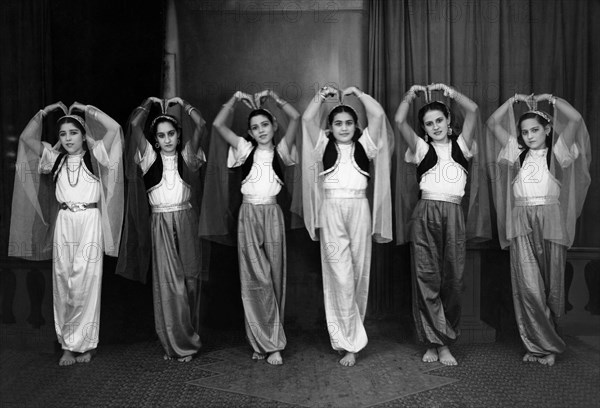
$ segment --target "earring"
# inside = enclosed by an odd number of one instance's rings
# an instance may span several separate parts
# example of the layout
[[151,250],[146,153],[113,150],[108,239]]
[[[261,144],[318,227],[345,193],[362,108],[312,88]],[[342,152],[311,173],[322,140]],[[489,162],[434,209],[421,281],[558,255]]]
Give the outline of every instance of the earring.
[[426,140],[424,141],[428,143],[429,141],[429,137],[426,133],[424,139]]
[[181,141],[180,138],[179,140],[178,138],[177,145],[179,145]]
[[453,133],[453,131],[451,127],[449,125],[448,128],[448,136],[451,136]]
[[154,146],[155,146],[156,149],[159,149],[160,147],[159,143],[157,141]]

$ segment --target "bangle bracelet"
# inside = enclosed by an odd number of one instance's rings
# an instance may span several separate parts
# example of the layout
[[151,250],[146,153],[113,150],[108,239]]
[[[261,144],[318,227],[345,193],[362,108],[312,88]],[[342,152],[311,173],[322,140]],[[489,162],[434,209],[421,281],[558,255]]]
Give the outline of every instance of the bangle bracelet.
[[557,99],[558,98],[552,95],[551,96],[549,99],[549,103],[554,106],[556,102]]
[[229,109],[229,110],[233,111],[233,106],[229,104],[223,104],[222,106],[225,108]]
[[363,92],[358,96],[359,99],[367,93]]
[[515,93],[515,94],[512,99],[513,99],[513,104],[516,103],[520,102],[519,101],[517,98],[517,93]]
[[139,106],[138,109],[141,109],[147,112],[149,112],[149,111],[146,107],[142,106]]

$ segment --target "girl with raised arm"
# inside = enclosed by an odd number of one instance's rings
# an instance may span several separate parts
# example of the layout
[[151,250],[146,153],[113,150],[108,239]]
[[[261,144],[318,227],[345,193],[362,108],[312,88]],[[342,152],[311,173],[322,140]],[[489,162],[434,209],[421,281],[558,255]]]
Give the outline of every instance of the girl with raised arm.
[[[449,348],[460,336],[461,298],[466,250],[466,230],[464,213],[461,204],[470,170],[469,161],[476,152],[475,131],[478,120],[478,107],[474,102],[445,84],[434,84],[427,87],[415,85],[406,93],[396,113],[395,120],[401,135],[408,146],[403,159],[415,166],[420,195],[412,214],[409,226],[413,289],[413,314],[418,339],[427,349],[422,358],[424,362],[440,362],[445,365],[458,365]],[[407,116],[412,102],[419,92],[431,93],[438,90],[458,104],[465,114],[461,133],[455,133],[451,126],[454,119],[447,105],[439,101],[428,102],[418,112],[418,131],[424,133],[423,137],[419,136],[408,123]]]
[[[178,96],[164,101],[151,96],[131,114],[128,135],[128,159],[133,161],[141,171],[146,199],[137,201],[142,208],[150,204],[150,217],[151,254],[142,246],[140,261],[146,268],[136,272],[122,259],[117,268],[117,273],[130,278],[145,281],[148,260],[152,260],[152,275],[155,329],[165,353],[164,360],[173,359],[188,363],[201,347],[200,330],[201,258],[198,227],[200,168],[206,160],[200,145],[205,123],[199,111]],[[134,206],[136,180],[139,176],[136,171],[130,171],[128,213],[140,229],[148,220],[147,212]],[[182,111],[179,119],[173,114],[166,113],[171,105],[179,105]],[[160,114],[154,116],[148,127],[147,122],[153,104],[160,107]],[[135,240],[135,235],[128,240]]]
[[[117,257],[121,229],[123,204],[122,135],[120,126],[106,114],[96,108],[75,102],[69,110],[60,102],[45,107],[31,120],[20,137],[13,197],[9,255],[35,260],[53,259],[53,301],[56,334],[63,350],[59,365],[64,366],[89,362],[98,345],[100,320],[100,301],[104,253]],[[44,132],[43,119],[55,109],[64,113],[57,121],[59,142],[53,146],[46,141],[51,139]],[[35,176],[36,170],[42,176]]]
[[[243,201],[239,211],[237,238],[242,301],[244,309],[246,334],[253,351],[252,359],[265,359],[272,365],[283,364],[282,352],[287,344],[284,328],[284,318],[286,283],[286,252],[285,225],[282,211],[277,202],[277,197],[284,187],[284,166],[294,165],[295,140],[300,116],[296,109],[271,90],[266,90],[252,97],[239,91],[223,106],[212,125],[230,146],[227,162],[229,168],[241,167],[242,175],[241,190]],[[231,118],[235,104],[241,101],[252,109],[248,117],[247,137],[239,136],[231,130]],[[270,111],[260,106],[270,97],[290,120],[281,138],[274,139],[281,125]]]
[[[496,160],[496,165],[491,167],[500,243],[503,248],[509,247],[514,308],[520,336],[526,351],[523,361],[553,366],[557,354],[565,351],[565,343],[558,332],[558,322],[564,311],[564,273],[567,249],[573,244],[576,219],[580,214],[590,182],[589,168],[590,152],[589,135],[581,115],[565,100],[548,94],[530,95],[515,94],[494,112],[487,123],[489,135],[488,156]],[[554,108],[554,117],[536,107],[539,101],[548,101]],[[526,101],[526,111],[515,120],[514,104]]]
[[[356,354],[366,346],[368,341],[364,323],[368,297],[372,240],[382,243],[392,241],[391,222],[390,171],[389,164],[393,134],[382,107],[371,97],[355,87],[350,87],[340,92],[332,87],[322,87],[312,100],[303,115],[303,191],[305,224],[313,241],[321,239],[321,260],[326,318],[332,348],[343,355],[339,363],[344,366],[353,366],[356,362]],[[351,95],[356,97],[366,111],[367,123],[363,130],[359,127],[358,114],[351,106],[341,103],[342,98]],[[323,101],[333,97],[339,98],[340,103],[327,113]],[[367,190],[370,183],[372,188],[368,195]],[[368,197],[372,202],[371,210]]]

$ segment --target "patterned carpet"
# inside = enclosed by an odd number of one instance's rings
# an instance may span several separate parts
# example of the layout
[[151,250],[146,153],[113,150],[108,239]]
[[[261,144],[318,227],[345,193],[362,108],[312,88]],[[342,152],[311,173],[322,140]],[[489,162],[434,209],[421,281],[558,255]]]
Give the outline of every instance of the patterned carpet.
[[421,362],[419,350],[414,347],[386,341],[374,340],[365,351],[358,355],[359,364],[352,368],[345,368],[336,362],[341,357],[329,348],[327,343],[320,341],[305,341],[288,346],[285,356],[285,364],[280,367],[272,367],[264,362],[254,362],[249,359],[248,347],[243,347],[211,353],[210,357],[221,361],[202,367],[218,375],[193,380],[191,384],[309,407],[328,406],[353,407],[365,407],[394,400],[407,395],[433,389],[456,381],[451,378],[426,374],[433,368]]
[[244,343],[241,331],[207,331],[204,350],[191,363],[185,364],[174,361],[163,361],[161,349],[156,341],[101,346],[98,353],[91,363],[65,367],[57,366],[58,353],[23,351],[5,347],[0,352],[0,401],[2,407],[69,407],[92,406],[115,407],[232,406],[275,407],[301,406],[336,407],[594,407],[600,406],[600,346],[594,338],[582,340],[572,337],[567,337],[568,349],[553,367],[521,363],[522,350],[518,342],[501,342],[486,344],[459,344],[453,350],[460,363],[459,367],[444,367],[439,364],[425,364],[420,361],[422,350],[409,342],[400,342],[385,333],[374,333],[366,350],[359,355],[358,364],[352,368],[343,368],[337,364],[338,356],[329,347],[325,331],[290,333],[283,367],[271,367],[265,361],[255,362],[250,359],[251,351]]

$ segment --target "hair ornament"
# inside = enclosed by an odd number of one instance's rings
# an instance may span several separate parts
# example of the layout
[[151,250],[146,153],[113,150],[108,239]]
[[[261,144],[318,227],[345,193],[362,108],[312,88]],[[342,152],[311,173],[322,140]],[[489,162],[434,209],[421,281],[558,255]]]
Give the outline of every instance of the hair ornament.
[[270,110],[263,106],[259,106],[258,108],[253,111],[264,111],[268,113],[273,119],[275,119],[275,115],[273,115],[273,114]]
[[80,116],[72,114],[68,114],[59,118],[58,121],[59,122],[64,119],[68,119],[67,118],[75,120],[85,129],[85,123],[83,119]]
[[543,118],[550,124],[551,124],[553,120],[552,116],[545,112],[538,110],[533,110],[533,109],[526,112],[524,114],[531,113],[535,114]]
[[356,111],[352,106],[341,103],[339,103],[339,104],[335,106],[329,111],[328,115],[329,115],[336,109],[340,107],[344,107],[349,109],[354,113],[355,117],[359,118],[358,117],[358,115]]
[[151,129],[155,129],[157,122],[164,120],[171,122],[176,128],[180,126],[177,120],[173,116],[169,115],[163,113],[155,118],[154,119],[151,124]]

